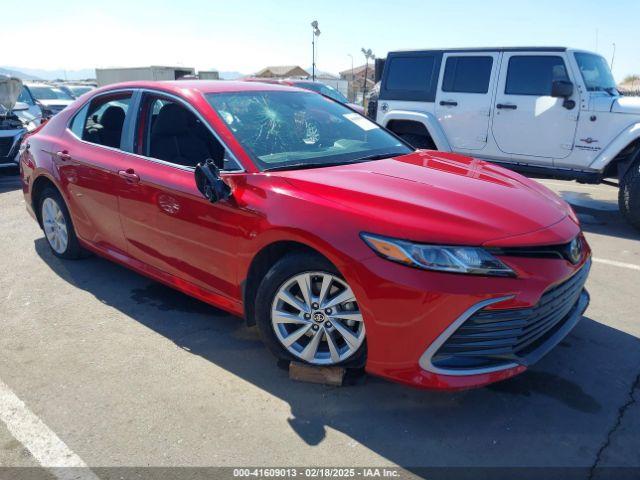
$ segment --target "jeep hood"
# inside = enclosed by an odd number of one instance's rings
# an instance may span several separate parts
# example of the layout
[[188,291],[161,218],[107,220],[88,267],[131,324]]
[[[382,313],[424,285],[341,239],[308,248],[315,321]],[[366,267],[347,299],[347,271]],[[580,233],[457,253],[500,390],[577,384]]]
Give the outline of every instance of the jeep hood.
[[[449,153],[419,151],[400,157],[351,165],[278,172],[280,176],[306,195],[316,195],[341,206],[345,210],[355,215],[356,228],[374,233],[428,243],[471,245],[493,245],[497,246],[558,244],[570,241],[580,230],[569,205],[545,187],[516,173],[480,160]],[[330,223],[331,212],[326,213]]]
[[18,97],[19,97],[22,87],[22,81],[17,78],[4,75],[0,75],[0,106],[6,110],[11,111],[15,105]]
[[640,115],[640,97],[620,97],[613,102],[611,108],[611,112],[616,113],[620,113]]

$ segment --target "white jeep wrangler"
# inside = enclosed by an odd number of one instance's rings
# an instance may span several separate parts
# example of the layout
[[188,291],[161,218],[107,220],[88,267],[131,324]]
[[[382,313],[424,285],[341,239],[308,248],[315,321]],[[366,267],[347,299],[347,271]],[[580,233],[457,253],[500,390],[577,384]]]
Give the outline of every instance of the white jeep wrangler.
[[377,67],[382,69],[376,115],[377,122],[397,134],[416,147],[456,152],[498,163],[517,171],[534,176],[576,180],[583,183],[605,183],[619,186],[619,209],[631,224],[640,229],[640,97],[623,97],[618,91],[606,60],[596,53],[557,47],[524,47],[409,51],[390,52],[384,62],[379,62]]

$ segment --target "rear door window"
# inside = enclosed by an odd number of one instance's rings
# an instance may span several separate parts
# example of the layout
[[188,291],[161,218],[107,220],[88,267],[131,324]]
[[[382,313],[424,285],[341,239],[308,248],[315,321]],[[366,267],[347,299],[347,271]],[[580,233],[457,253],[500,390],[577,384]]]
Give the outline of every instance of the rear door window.
[[436,87],[442,56],[442,52],[405,52],[391,55],[386,61],[380,95],[380,99],[422,101],[435,101]]
[[446,92],[487,94],[489,90],[489,86],[493,62],[493,58],[489,56],[459,56],[447,58],[442,86],[442,90]]
[[561,80],[565,81],[569,80],[565,64],[561,56],[539,55],[532,55],[526,56],[512,56],[509,61],[505,89],[505,94],[516,95],[549,96],[551,93],[552,82]]

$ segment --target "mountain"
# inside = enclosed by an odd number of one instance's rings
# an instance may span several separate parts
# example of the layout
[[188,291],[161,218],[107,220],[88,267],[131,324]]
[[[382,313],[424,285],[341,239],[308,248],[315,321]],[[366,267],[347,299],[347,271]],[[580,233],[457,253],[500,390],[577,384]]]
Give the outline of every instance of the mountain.
[[237,79],[246,77],[248,75],[237,71],[220,71],[219,73],[220,79],[225,80],[235,80]]
[[21,71],[0,67],[0,74],[5,75],[16,77],[21,79],[22,80],[39,80],[41,79],[37,77],[32,75],[27,74]]
[[91,79],[95,78],[95,69],[66,70],[60,69],[51,70],[24,68],[7,66],[8,67],[0,67],[0,69],[13,70],[23,75],[18,78],[29,80],[41,79],[48,80],[64,79],[71,80],[76,80]]

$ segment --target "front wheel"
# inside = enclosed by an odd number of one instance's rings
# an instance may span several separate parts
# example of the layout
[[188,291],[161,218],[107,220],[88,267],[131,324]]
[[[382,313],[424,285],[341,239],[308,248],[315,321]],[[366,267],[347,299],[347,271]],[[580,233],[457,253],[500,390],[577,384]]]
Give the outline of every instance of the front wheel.
[[620,211],[627,221],[635,228],[640,230],[640,159],[636,160],[625,174],[620,185],[618,200]]
[[361,312],[352,290],[334,266],[319,256],[310,254],[292,254],[281,259],[271,268],[260,285],[256,299],[256,320],[263,341],[278,358],[286,360],[296,360],[315,365],[327,366],[342,365],[360,367],[364,365],[365,349],[365,327]]

